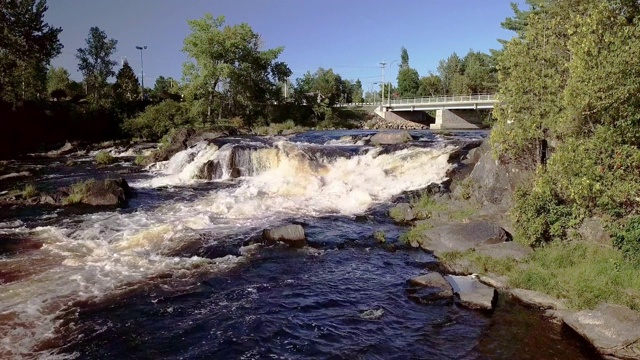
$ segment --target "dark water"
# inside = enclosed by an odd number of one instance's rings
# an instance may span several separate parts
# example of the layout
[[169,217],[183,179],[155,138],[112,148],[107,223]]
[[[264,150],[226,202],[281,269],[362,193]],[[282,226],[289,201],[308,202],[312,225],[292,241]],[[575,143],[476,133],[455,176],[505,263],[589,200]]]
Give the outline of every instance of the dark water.
[[[174,281],[174,274],[168,273],[144,279],[130,290],[95,302],[77,302],[66,315],[53,345],[42,345],[49,352],[33,353],[32,358],[44,358],[56,354],[81,359],[581,359],[594,358],[595,354],[581,339],[543,318],[541,314],[513,303],[502,297],[494,313],[472,311],[449,304],[424,304],[411,300],[407,291],[407,279],[426,272],[435,259],[425,252],[393,246],[399,234],[407,229],[392,224],[386,215],[388,204],[381,204],[359,218],[338,215],[314,217],[302,214],[287,219],[305,226],[309,246],[302,249],[290,249],[283,246],[248,246],[261,229],[245,228],[232,236],[222,237],[202,230],[201,240],[173,255],[185,257],[198,256],[213,259],[250,253],[246,260],[224,271],[193,275]],[[147,211],[170,201],[194,201],[204,194],[240,185],[240,182],[218,182],[189,186],[140,190],[129,209],[117,210],[121,213]],[[68,226],[75,215],[57,210],[13,212],[4,210],[4,221],[21,220],[31,227],[53,224]],[[296,136],[291,140],[321,145],[345,135],[366,136],[372,131],[307,133]],[[55,186],[83,176],[72,173],[57,177],[49,175],[57,169],[53,166],[42,172],[44,186]],[[22,243],[27,251],[37,252],[40,245],[6,239],[4,257],[11,258]],[[94,170],[87,163],[88,176],[106,176],[125,172],[120,168]],[[426,132],[413,133],[426,142],[437,142],[442,137]],[[454,138],[469,139],[483,137],[484,132],[455,133]],[[373,231],[384,231],[388,242],[382,245],[374,240]],[[149,174],[127,170],[126,178],[146,178]],[[48,219],[40,218],[53,212],[57,217]]]

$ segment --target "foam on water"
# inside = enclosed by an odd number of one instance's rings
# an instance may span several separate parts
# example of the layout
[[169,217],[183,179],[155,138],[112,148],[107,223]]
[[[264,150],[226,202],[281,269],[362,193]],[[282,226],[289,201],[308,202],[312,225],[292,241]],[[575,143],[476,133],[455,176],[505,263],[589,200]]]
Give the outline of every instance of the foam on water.
[[[451,165],[447,161],[453,147],[431,148],[412,147],[390,153],[375,149],[347,158],[315,157],[303,146],[281,140],[272,148],[250,148],[240,154],[231,152],[232,145],[223,147],[202,143],[175,155],[172,159],[158,167],[158,176],[149,182],[133,184],[137,186],[184,185],[196,181],[206,163],[212,160],[229,163],[254,176],[244,177],[237,187],[207,192],[196,200],[167,202],[155,208],[131,213],[100,213],[80,216],[66,227],[44,227],[31,230],[24,227],[0,227],[0,232],[26,235],[37,238],[45,244],[37,253],[49,257],[52,263],[41,272],[27,278],[4,285],[0,297],[0,356],[20,357],[32,352],[35,346],[54,336],[56,328],[61,322],[61,312],[68,311],[74,302],[111,296],[155,275],[163,273],[182,274],[188,278],[193,271],[217,271],[226,269],[253,253],[246,248],[240,256],[213,260],[196,257],[178,257],[171,255],[184,246],[204,241],[224,241],[228,236],[271,225],[291,218],[332,214],[351,215],[360,213],[404,191],[422,188],[434,182],[443,182]],[[225,165],[223,177],[232,176]],[[203,240],[202,233],[211,234]]]

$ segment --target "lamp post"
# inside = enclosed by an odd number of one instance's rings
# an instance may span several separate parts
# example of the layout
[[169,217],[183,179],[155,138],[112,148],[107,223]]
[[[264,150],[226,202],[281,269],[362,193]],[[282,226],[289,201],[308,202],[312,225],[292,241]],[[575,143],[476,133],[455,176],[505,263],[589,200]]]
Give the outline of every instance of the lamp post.
[[147,49],[147,46],[136,46],[136,49],[141,51],[141,95],[143,101],[144,99],[144,75],[143,56],[143,50]]
[[[391,91],[391,83],[388,87],[388,96],[387,98],[388,102],[388,106],[390,106],[390,102],[391,98],[390,99]],[[393,61],[389,64],[390,69],[391,69],[391,65],[398,61],[397,59]]]
[[388,64],[384,61],[379,63],[382,69],[382,82],[381,101],[381,110],[384,103],[384,98],[385,92],[384,94],[385,84],[385,72],[384,74],[385,66]]

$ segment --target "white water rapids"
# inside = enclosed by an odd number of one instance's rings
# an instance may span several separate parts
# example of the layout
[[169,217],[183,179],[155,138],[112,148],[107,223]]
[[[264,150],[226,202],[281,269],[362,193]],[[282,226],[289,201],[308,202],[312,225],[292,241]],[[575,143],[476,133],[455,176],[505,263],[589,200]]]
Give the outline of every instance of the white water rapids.
[[[194,273],[222,271],[243,260],[244,256],[229,256],[215,260],[198,257],[185,258],[171,255],[184,246],[198,242],[223,241],[228,236],[279,223],[287,219],[335,214],[349,216],[358,214],[404,191],[418,189],[444,181],[450,166],[447,161],[453,147],[422,148],[412,147],[389,153],[381,153],[381,148],[364,149],[360,154],[349,157],[328,157],[316,155],[304,145],[282,141],[270,146],[255,146],[239,155],[233,155],[232,145],[218,146],[204,142],[175,155],[170,161],[155,166],[155,176],[150,180],[133,183],[132,188],[153,188],[168,186],[188,186],[194,183],[219,180],[203,180],[203,169],[214,162],[220,167],[217,179],[225,180],[240,176],[236,186],[205,192],[194,200],[173,201],[160,203],[156,207],[132,212],[107,212],[85,215],[67,219],[59,225],[29,229],[25,226],[0,228],[0,234],[33,238],[44,243],[43,248],[30,253],[0,259],[0,269],[17,269],[29,275],[4,285],[0,294],[0,358],[55,358],[55,353],[48,351],[47,340],[59,337],[60,328],[67,325],[64,314],[73,313],[74,303],[81,301],[99,302],[106,297],[112,297],[162,274],[172,274],[174,278],[189,279]],[[203,240],[202,233],[211,234]]]

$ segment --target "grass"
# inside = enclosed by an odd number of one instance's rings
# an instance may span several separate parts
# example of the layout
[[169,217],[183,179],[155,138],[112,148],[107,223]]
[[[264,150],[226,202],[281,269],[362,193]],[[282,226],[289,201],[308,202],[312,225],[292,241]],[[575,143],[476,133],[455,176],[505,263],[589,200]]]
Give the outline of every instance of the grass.
[[424,240],[424,234],[423,236],[424,231],[431,229],[433,225],[424,222],[420,222],[414,226],[409,230],[401,235],[398,240],[399,243],[404,245],[419,244]]
[[569,307],[578,310],[593,308],[604,302],[624,305],[636,311],[640,311],[640,268],[625,260],[621,252],[614,249],[584,242],[555,242],[540,248],[527,258],[521,261],[509,259],[495,259],[471,252],[443,254],[440,259],[446,263],[464,260],[471,262],[477,271],[505,276],[509,279],[509,287],[522,288],[541,292],[566,301]]
[[380,243],[385,243],[386,241],[386,234],[382,231],[379,230],[374,232],[373,236],[376,241]]
[[107,152],[103,151],[99,151],[101,152],[98,152],[95,158],[96,163],[100,165],[108,165],[113,164],[116,160],[112,155]]
[[147,161],[147,157],[143,155],[137,155],[134,161],[135,166],[136,165],[141,165],[139,166],[145,165]]
[[83,199],[88,193],[91,186],[96,180],[91,179],[73,184],[69,188],[69,194],[63,201],[63,205],[69,205],[81,203]]
[[403,211],[399,208],[394,206],[395,207],[390,208],[389,211],[389,216],[395,221],[393,222],[400,223],[405,222],[405,212]]
[[411,200],[411,206],[417,219],[426,219],[431,218],[434,213],[439,212],[443,212],[448,210],[448,206],[445,204],[437,202],[430,196],[427,194],[422,194],[419,198]]
[[22,192],[22,195],[24,199],[30,199],[36,197],[39,193],[35,185],[31,184],[26,184]]

